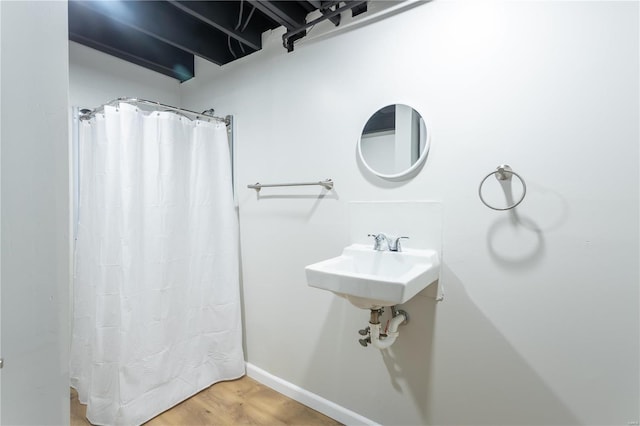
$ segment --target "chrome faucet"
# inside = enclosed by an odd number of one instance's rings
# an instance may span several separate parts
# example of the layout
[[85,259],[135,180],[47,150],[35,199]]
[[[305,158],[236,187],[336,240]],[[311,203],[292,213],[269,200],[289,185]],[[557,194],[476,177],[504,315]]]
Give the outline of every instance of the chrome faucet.
[[382,233],[376,234],[368,234],[368,236],[374,238],[374,245],[373,249],[377,251],[384,251],[386,246],[386,250],[396,252],[401,252],[402,248],[400,242],[401,239],[408,239],[409,237],[401,236],[403,237],[390,237]]
[[369,237],[373,237],[374,239],[374,245],[373,249],[377,251],[384,251],[383,242],[387,244],[387,248],[389,246],[387,237],[384,233],[380,233],[378,234],[368,234]]
[[410,238],[405,236],[401,236],[399,237],[395,237],[388,240],[388,246],[390,251],[401,252],[402,250],[401,244],[400,241],[402,239],[408,239]]

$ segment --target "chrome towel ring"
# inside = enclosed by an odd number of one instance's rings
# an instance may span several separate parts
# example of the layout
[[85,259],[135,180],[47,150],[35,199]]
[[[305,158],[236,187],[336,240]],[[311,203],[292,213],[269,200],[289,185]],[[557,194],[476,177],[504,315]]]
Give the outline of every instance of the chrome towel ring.
[[[520,175],[513,171],[509,165],[499,165],[496,170],[488,174],[484,177],[480,183],[478,190],[479,197],[483,204],[490,208],[494,210],[503,211],[512,209],[519,205],[524,199],[527,191],[526,187],[526,183]],[[519,200],[511,205],[504,208],[499,208],[492,206],[485,201],[482,194],[482,187],[486,180],[493,175],[494,175],[498,181],[510,181],[514,174],[521,182],[523,189],[522,195]]]

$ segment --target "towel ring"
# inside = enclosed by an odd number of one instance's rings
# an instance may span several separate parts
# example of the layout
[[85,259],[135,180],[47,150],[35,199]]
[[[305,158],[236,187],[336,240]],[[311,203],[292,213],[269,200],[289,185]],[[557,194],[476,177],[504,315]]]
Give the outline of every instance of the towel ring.
[[[520,204],[524,199],[527,191],[525,182],[521,176],[512,170],[510,166],[506,165],[502,165],[497,167],[496,171],[491,172],[484,177],[480,183],[478,190],[479,197],[483,204],[491,209],[499,211],[511,210]],[[510,175],[515,175],[521,182],[523,188],[523,192],[521,197],[518,201],[511,205],[504,208],[499,208],[492,206],[485,201],[482,194],[482,187],[486,180],[493,175],[500,181],[510,180],[512,176]]]

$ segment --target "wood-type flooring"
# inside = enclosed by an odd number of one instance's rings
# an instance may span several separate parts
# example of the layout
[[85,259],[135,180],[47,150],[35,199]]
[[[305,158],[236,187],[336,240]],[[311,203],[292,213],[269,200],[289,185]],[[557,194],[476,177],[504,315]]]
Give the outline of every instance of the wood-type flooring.
[[[150,426],[168,426],[251,425],[302,425],[306,426],[319,425],[340,425],[340,423],[273,390],[246,376],[236,380],[221,382],[215,384],[174,407],[162,413],[144,424]],[[71,426],[86,426],[91,424],[85,417],[86,407],[79,402],[76,390],[71,389]]]

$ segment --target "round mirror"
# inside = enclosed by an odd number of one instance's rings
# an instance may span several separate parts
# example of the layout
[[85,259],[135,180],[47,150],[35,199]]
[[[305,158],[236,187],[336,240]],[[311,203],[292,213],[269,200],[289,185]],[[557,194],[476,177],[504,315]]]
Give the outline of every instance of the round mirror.
[[430,136],[423,118],[416,110],[409,106],[401,104],[395,104],[381,108],[372,115],[364,126],[358,145],[358,154],[365,167],[377,176],[390,179],[404,177],[420,167],[426,159],[428,153]]

